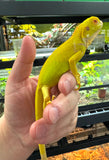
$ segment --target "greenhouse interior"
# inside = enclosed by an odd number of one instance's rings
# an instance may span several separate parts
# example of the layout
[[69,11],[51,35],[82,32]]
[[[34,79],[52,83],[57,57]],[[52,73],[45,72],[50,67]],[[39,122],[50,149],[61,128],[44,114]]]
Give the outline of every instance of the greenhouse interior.
[[[80,95],[80,99],[78,105],[78,117],[77,124],[75,130],[70,133],[58,141],[51,144],[47,144],[46,148],[48,160],[109,160],[109,8],[109,0],[100,0],[96,1],[92,0],[77,0],[51,1],[47,1],[17,0],[15,1],[7,0],[0,2],[0,117],[4,116],[5,100],[5,90],[7,81],[12,69],[12,67],[20,51],[21,46],[23,37],[27,35],[31,36],[35,42],[37,53],[33,65],[32,71],[29,78],[31,78],[40,74],[40,71],[44,63],[53,52],[62,44],[71,37],[75,30],[79,25],[82,22],[87,18],[91,16],[96,16],[103,22],[103,26],[101,30],[92,43],[87,48],[84,55],[81,60],[77,64],[77,68],[80,75],[80,80],[81,86],[79,90]],[[36,160],[40,159],[40,154],[37,148],[28,158],[27,160]]]

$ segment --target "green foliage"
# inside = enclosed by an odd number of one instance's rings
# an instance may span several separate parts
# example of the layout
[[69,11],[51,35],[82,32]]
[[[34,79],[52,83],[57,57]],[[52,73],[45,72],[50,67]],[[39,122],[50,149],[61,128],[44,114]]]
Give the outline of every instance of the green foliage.
[[41,33],[47,32],[48,31],[52,29],[53,28],[53,24],[43,24],[45,25],[41,24],[36,24],[35,27],[36,25],[36,30]]
[[7,78],[0,78],[0,94],[3,98],[5,94],[5,90]]
[[101,78],[100,80],[101,72],[102,64],[100,63],[97,62],[99,61],[90,61],[88,62],[81,62],[82,66],[82,70],[80,72],[81,77],[84,79],[85,79],[86,82],[85,83],[89,86],[93,84],[93,85],[101,83]]
[[109,22],[103,22],[103,25],[102,32],[104,32],[105,36],[105,42],[108,43],[109,43]]
[[90,90],[84,90],[80,92],[82,97],[84,95],[87,100],[89,100],[91,98],[96,98],[97,96],[98,90],[97,89],[94,89]]
[[[109,82],[109,60],[102,60],[98,61],[93,61],[85,62],[81,62],[79,66],[80,66],[81,70],[79,72],[81,76],[81,85],[84,86],[93,86],[97,85],[108,84]],[[81,91],[82,96],[86,98],[88,101],[90,98],[97,99],[98,97],[98,89],[94,89],[86,91]]]

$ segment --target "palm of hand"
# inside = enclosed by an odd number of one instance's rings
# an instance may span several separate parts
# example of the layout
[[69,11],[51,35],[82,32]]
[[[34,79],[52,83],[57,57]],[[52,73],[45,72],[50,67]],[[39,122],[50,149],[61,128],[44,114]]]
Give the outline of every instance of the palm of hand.
[[20,138],[23,139],[27,138],[30,142],[29,130],[32,123],[34,122],[35,118],[34,103],[35,95],[35,91],[38,79],[36,78],[28,78],[22,82],[18,83],[12,85],[12,82],[7,82],[6,92],[5,99],[6,99],[5,106],[5,117],[8,124],[13,130],[17,132],[16,134],[19,134]]

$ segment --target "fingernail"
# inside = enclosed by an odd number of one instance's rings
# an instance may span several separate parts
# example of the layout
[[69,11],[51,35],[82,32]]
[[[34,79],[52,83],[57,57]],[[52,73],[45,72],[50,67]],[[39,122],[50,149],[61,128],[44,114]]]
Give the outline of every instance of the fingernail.
[[45,137],[47,131],[45,126],[44,125],[40,125],[36,127],[36,139],[41,139],[39,138]]
[[57,108],[55,107],[51,107],[49,111],[49,117],[50,121],[54,124],[59,120],[59,113]]

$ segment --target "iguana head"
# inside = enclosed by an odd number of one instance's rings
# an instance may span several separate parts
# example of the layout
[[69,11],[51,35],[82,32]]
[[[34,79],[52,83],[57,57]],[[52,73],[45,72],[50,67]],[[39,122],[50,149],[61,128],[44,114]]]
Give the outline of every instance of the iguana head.
[[89,18],[88,18],[84,21],[83,22],[82,24],[81,22],[82,27],[81,25],[82,29],[82,35],[81,33],[82,39],[86,47],[88,47],[95,38],[100,31],[103,25],[102,21],[97,17],[93,16]]

